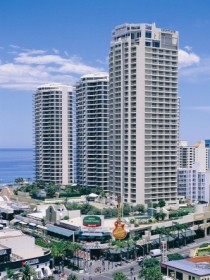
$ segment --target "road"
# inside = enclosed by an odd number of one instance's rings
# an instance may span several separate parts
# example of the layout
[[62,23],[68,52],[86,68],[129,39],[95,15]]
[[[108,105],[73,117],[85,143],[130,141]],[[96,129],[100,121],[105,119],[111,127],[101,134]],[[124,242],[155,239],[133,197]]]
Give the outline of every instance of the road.
[[190,250],[190,249],[194,249],[198,247],[203,243],[207,243],[210,242],[210,236],[207,236],[207,237],[194,240],[196,241],[192,243],[187,245],[188,246],[184,246],[180,248],[170,249],[172,250],[168,251],[168,254],[177,253],[178,253],[184,256],[185,257],[189,256]]
[[[121,266],[114,266],[114,264],[112,269],[112,264],[108,271],[107,266],[105,272],[102,271],[102,273],[98,272],[97,273],[93,272],[91,274],[87,273],[82,273],[72,272],[69,270],[65,268],[65,272],[68,276],[71,273],[76,274],[79,279],[84,280],[102,280],[113,279],[113,274],[117,272],[123,272],[128,278],[133,280],[138,279],[138,276],[140,267],[136,261],[132,261],[134,262],[128,264],[124,264]],[[132,268],[132,273],[131,271]]]
[[[77,272],[73,272],[65,267],[64,271],[66,275],[68,275],[72,273],[76,275],[81,280],[104,280],[113,279],[113,274],[117,272],[122,272],[131,280],[137,280],[140,268],[140,267],[136,261],[132,261],[131,263],[127,263],[123,262],[121,267],[119,264],[106,261],[102,264],[102,261],[98,260],[99,261],[91,261],[92,265],[88,264],[81,263],[80,266],[85,268],[87,272],[83,271],[81,273]],[[205,243],[210,242],[210,236],[207,237],[198,239],[194,242],[188,245],[181,248],[177,248],[169,250],[167,254],[178,253],[185,257],[189,256],[190,249],[193,249],[198,247],[203,243]],[[97,268],[100,267],[102,271],[95,272],[96,267]],[[56,279],[63,279],[57,276],[56,276]],[[131,274],[131,268],[133,268],[133,272]]]

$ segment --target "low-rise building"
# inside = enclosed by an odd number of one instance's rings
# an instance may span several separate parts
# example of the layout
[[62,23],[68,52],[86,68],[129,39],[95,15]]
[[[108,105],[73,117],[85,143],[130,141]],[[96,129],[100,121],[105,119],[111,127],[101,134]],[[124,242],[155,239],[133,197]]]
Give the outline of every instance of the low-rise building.
[[169,261],[167,262],[162,263],[162,270],[166,272],[168,277],[169,276],[173,278],[171,279],[184,280],[210,280],[210,258],[209,256],[207,257],[198,257],[180,260]]
[[5,279],[7,269],[13,269],[17,271],[20,271],[22,267],[26,264],[31,265],[36,271],[39,279],[52,275],[50,268],[51,254],[49,249],[45,249],[40,247],[35,244],[35,238],[31,236],[23,234],[20,230],[9,229],[5,229],[0,231],[0,279]]

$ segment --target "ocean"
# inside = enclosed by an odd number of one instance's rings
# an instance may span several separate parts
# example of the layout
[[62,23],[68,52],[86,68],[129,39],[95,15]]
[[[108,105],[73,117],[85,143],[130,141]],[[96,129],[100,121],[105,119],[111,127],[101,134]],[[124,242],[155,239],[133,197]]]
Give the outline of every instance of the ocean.
[[0,149],[0,185],[9,183],[13,183],[16,178],[20,177],[26,179],[30,178],[30,180],[34,180],[34,162],[33,164],[34,154],[33,149]]

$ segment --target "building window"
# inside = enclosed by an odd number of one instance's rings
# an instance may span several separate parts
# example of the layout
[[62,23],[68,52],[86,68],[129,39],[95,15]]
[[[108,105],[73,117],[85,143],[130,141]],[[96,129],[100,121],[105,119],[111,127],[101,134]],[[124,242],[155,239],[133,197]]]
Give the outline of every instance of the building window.
[[145,34],[146,39],[147,38],[151,38],[151,32],[146,31]]
[[141,36],[141,32],[137,32],[137,38],[140,38]]
[[160,46],[160,42],[158,41],[153,41],[152,44],[153,47],[155,47],[159,48]]
[[151,46],[151,42],[146,41],[145,44],[145,46]]

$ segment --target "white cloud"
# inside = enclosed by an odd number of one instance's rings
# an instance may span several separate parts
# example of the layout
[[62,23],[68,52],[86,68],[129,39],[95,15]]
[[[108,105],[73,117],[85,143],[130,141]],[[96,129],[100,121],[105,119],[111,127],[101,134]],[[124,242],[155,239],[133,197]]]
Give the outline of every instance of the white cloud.
[[54,48],[52,49],[55,54],[59,54],[59,50],[58,50]]
[[201,57],[199,63],[192,65],[189,67],[184,67],[180,69],[181,78],[186,80],[186,79],[194,83],[197,82],[205,82],[210,80],[210,57],[206,56],[208,57]]
[[186,46],[184,47],[188,52],[192,50],[192,47],[190,46]]
[[64,51],[65,56],[69,57],[69,53],[66,51]]
[[10,47],[16,49],[20,49],[20,47],[16,45],[12,44],[10,44]]
[[101,64],[107,66],[108,66],[109,62],[109,57],[107,56],[104,60],[98,59],[96,61]]
[[53,50],[54,54],[49,53],[45,50],[27,49],[22,49],[19,47],[14,45],[10,45],[11,48],[16,49],[16,52],[13,52],[12,57],[6,62],[1,60],[0,69],[0,88],[16,89],[23,90],[35,90],[37,86],[41,84],[53,82],[58,83],[62,83],[72,85],[78,80],[81,75],[94,72],[102,71],[103,69],[98,68],[89,66],[82,62],[81,58],[76,56],[68,57],[64,57],[60,55],[58,50]]
[[[194,53],[189,51],[187,51],[180,49],[179,52],[179,68],[182,68],[191,66],[199,63],[200,61],[200,57]],[[188,49],[187,48],[189,49],[191,47],[187,46],[184,48]]]

